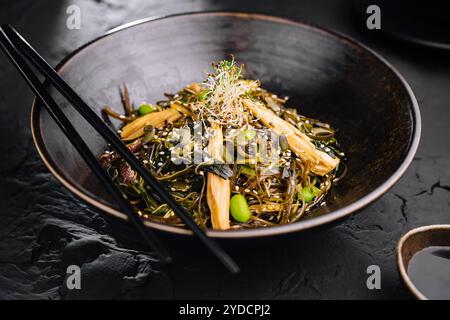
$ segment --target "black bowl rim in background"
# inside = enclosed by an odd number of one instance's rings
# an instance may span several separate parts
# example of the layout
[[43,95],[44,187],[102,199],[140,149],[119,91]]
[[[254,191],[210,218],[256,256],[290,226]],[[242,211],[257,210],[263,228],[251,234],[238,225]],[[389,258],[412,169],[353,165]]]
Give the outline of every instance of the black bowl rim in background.
[[[305,230],[327,224],[345,217],[367,206],[379,198],[393,186],[402,176],[412,161],[418,148],[421,132],[421,118],[418,103],[411,88],[406,81],[396,69],[382,57],[361,43],[349,37],[333,31],[301,21],[288,18],[278,17],[264,14],[227,11],[200,11],[146,18],[125,24],[112,29],[105,34],[83,45],[68,55],[57,65],[56,70],[61,71],[65,64],[78,53],[92,44],[109,35],[134,26],[155,21],[179,16],[200,15],[238,16],[247,19],[260,19],[280,23],[297,25],[318,32],[326,34],[335,38],[349,46],[355,47],[366,51],[383,64],[399,79],[406,91],[410,102],[412,118],[412,137],[408,147],[406,155],[398,168],[390,177],[374,190],[363,197],[350,204],[339,209],[315,218],[294,223],[266,228],[221,231],[211,230],[206,231],[209,236],[216,238],[242,238],[270,236]],[[81,190],[60,172],[48,153],[42,139],[39,121],[42,108],[39,102],[35,99],[32,106],[31,115],[31,129],[34,143],[41,158],[51,173],[68,189],[84,201],[103,211],[126,221],[126,215],[118,210],[103,203]],[[183,228],[150,221],[145,221],[146,226],[163,231],[184,235],[193,235],[190,230]]]

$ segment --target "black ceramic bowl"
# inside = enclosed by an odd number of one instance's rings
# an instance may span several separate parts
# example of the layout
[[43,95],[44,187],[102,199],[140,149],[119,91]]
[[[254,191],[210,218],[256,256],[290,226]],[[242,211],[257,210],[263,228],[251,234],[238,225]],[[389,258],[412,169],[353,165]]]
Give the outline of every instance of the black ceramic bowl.
[[[120,84],[127,83],[133,101],[155,101],[162,98],[164,92],[175,92],[190,82],[202,80],[211,63],[234,55],[240,63],[245,64],[248,77],[261,80],[263,87],[281,95],[289,95],[291,106],[298,106],[300,113],[326,121],[339,129],[339,138],[348,157],[348,174],[327,196],[327,205],[316,210],[305,220],[288,225],[250,230],[228,231],[207,231],[211,237],[230,238],[266,236],[303,230],[326,224],[344,217],[366,206],[384,194],[402,175],[412,160],[418,145],[420,134],[420,115],[416,99],[405,80],[384,60],[366,47],[344,36],[299,22],[265,15],[218,12],[186,14],[146,20],[121,27],[75,51],[59,65],[58,70],[67,82],[99,113],[106,104],[122,111],[118,90]],[[32,131],[38,151],[51,172],[70,190],[84,200],[108,214],[125,220],[125,216],[109,198],[80,157],[45,110],[35,101],[32,112]],[[106,144],[69,105],[61,101],[65,111],[95,153],[100,155]],[[190,234],[189,230],[147,221],[148,227],[180,234]]]

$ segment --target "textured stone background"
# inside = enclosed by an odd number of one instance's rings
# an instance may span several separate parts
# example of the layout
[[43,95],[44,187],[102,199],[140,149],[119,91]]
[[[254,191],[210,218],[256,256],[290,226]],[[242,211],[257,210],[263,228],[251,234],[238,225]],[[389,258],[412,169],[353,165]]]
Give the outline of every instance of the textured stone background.
[[[56,181],[41,162],[32,143],[29,126],[29,117],[32,94],[2,54],[0,62],[0,299],[120,298],[205,298],[348,299],[411,298],[400,282],[395,261],[395,246],[400,236],[413,227],[436,223],[450,223],[450,105],[450,54],[403,44],[381,37],[374,37],[355,19],[349,1],[298,1],[293,4],[288,0],[266,1],[229,0],[174,1],[64,0],[17,1],[5,0],[0,2],[0,22],[11,22],[50,62],[54,64],[80,45],[123,23],[145,17],[187,11],[230,9],[249,10],[303,19],[350,35],[368,45],[386,57],[407,79],[418,98],[422,113],[423,131],[420,148],[410,168],[398,184],[379,201],[336,227],[303,235],[292,235],[255,243],[244,241],[230,244],[228,249],[241,265],[243,273],[234,279],[193,241],[169,240],[168,245],[178,261],[171,270],[162,269],[140,244],[133,231],[121,222],[108,220],[79,201]],[[74,263],[82,265],[82,291],[64,291],[65,267]],[[70,31],[65,28],[65,10],[70,3],[80,5],[82,12],[82,30]],[[380,265],[382,272],[382,290],[369,291],[366,287],[366,267],[372,264]]]

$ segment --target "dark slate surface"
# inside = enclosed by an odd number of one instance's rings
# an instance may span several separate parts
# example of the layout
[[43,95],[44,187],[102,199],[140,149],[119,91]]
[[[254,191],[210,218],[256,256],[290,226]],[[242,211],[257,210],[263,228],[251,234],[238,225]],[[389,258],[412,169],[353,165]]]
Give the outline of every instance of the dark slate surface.
[[[450,223],[450,105],[450,54],[416,47],[393,41],[363,29],[363,24],[355,19],[349,1],[297,1],[295,5],[288,1],[212,1],[121,1],[117,0],[41,1],[7,1],[0,2],[0,21],[14,24],[48,60],[55,64],[72,50],[117,25],[144,17],[187,11],[226,9],[250,10],[303,19],[347,34],[365,43],[386,57],[408,80],[420,102],[423,124],[422,141],[416,157],[406,174],[394,188],[373,205],[335,227],[302,235],[294,235],[258,242],[243,241],[228,244],[228,248],[241,265],[243,272],[237,279],[229,276],[218,263],[191,241],[169,240],[168,245],[178,261],[172,270],[163,270],[147,252],[131,229],[121,222],[108,220],[101,214],[89,208],[64,189],[50,174],[38,157],[30,136],[29,117],[32,95],[2,54],[0,58],[0,174],[0,299],[118,298],[233,298],[320,299],[339,298],[368,299],[411,298],[400,282],[395,261],[395,246],[400,236],[413,227],[436,223]],[[65,269],[70,264],[82,265],[82,291],[64,289]],[[67,6],[74,3],[82,8],[82,29],[77,31],[66,30],[65,23]],[[366,267],[373,264],[379,265],[382,273],[382,289],[371,291],[366,288]]]

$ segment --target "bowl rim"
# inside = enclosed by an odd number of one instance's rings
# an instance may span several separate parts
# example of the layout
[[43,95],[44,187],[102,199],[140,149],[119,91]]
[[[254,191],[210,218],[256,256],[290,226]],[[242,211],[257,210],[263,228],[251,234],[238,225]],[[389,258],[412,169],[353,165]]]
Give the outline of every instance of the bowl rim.
[[409,290],[417,299],[422,300],[429,300],[414,284],[408,274],[407,271],[408,266],[404,262],[402,253],[404,244],[414,235],[431,231],[439,230],[443,231],[450,232],[450,224],[435,224],[433,225],[428,225],[415,228],[410,230],[399,239],[397,246],[396,251],[396,256],[397,264],[402,280]]
[[[289,224],[264,228],[220,231],[207,229],[207,235],[214,238],[246,238],[270,236],[284,234],[309,229],[330,223],[345,217],[369,205],[379,198],[393,186],[402,176],[412,161],[418,148],[421,134],[421,116],[417,100],[410,86],[400,73],[385,59],[371,49],[352,38],[316,25],[296,19],[281,17],[258,13],[253,13],[238,11],[201,11],[199,12],[188,12],[151,17],[130,22],[111,29],[104,34],[90,41],[76,49],[62,59],[55,69],[60,72],[69,61],[80,52],[96,42],[112,34],[143,24],[166,19],[189,16],[213,15],[218,16],[235,16],[245,19],[255,19],[293,25],[312,30],[333,37],[349,46],[355,47],[366,51],[383,64],[398,78],[405,89],[410,101],[412,120],[412,128],[413,132],[406,155],[397,169],[390,177],[374,190],[356,201],[344,207],[318,217]],[[42,160],[51,173],[70,191],[89,204],[111,215],[123,220],[127,220],[126,214],[94,198],[91,194],[80,189],[60,172],[49,154],[42,139],[41,130],[39,121],[42,108],[36,97],[32,103],[31,114],[31,130],[34,144]],[[170,233],[192,236],[192,232],[185,228],[144,220],[145,226]]]

